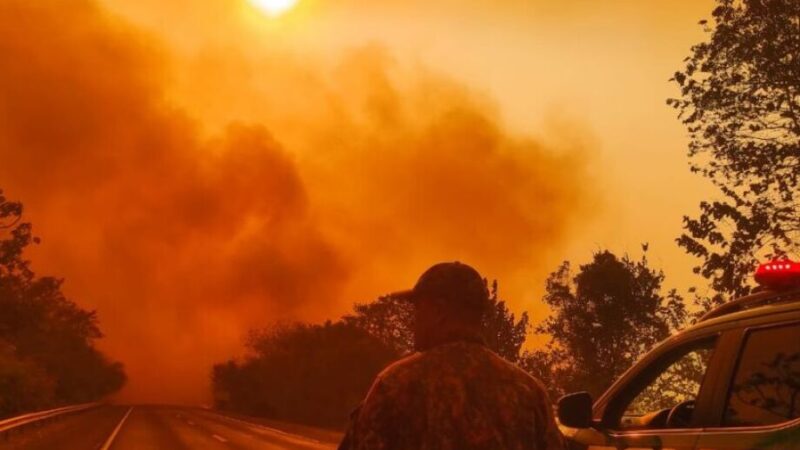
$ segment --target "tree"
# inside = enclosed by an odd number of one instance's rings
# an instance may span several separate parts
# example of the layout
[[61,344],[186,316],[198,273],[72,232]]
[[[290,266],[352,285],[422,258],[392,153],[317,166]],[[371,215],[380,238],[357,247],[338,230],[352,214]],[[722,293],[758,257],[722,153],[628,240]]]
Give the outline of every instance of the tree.
[[[353,313],[345,316],[339,321],[316,325],[300,323],[278,324],[251,332],[247,345],[250,354],[243,360],[230,360],[214,365],[211,376],[215,407],[246,414],[315,425],[338,427],[345,424],[349,413],[364,396],[376,375],[391,362],[413,351],[413,306],[390,296],[382,296],[372,303],[355,304]],[[490,307],[484,320],[487,345],[509,360],[516,361],[528,331],[528,316],[524,312],[519,320],[498,297],[496,281],[490,288]]]
[[95,312],[83,310],[62,294],[61,287],[62,280],[51,277],[39,277],[34,273],[23,254],[27,247],[39,242],[32,234],[31,224],[22,221],[23,208],[21,203],[7,200],[0,190],[0,312],[0,357],[8,370],[0,374],[0,395],[4,400],[0,416],[23,412],[28,408],[46,406],[50,404],[83,402],[98,399],[119,389],[124,384],[125,376],[121,364],[108,361],[94,346],[94,341],[102,337]]
[[[412,352],[414,348],[413,337],[413,307],[406,302],[398,300],[390,296],[384,296],[373,302],[355,305],[353,314],[344,316],[343,321],[355,325],[396,349],[401,354]],[[529,317],[524,311],[518,320],[503,301],[498,298],[498,284],[495,280],[490,287],[490,303],[483,320],[484,330],[484,337],[489,348],[510,361],[515,362],[519,359],[520,351],[529,331]]]
[[349,414],[363,397],[376,375],[390,362],[399,356],[395,350],[356,326],[342,322],[329,322],[319,325],[297,323],[276,325],[253,331],[248,340],[249,356],[243,361],[232,360],[215,365],[212,370],[212,383],[216,407],[251,415],[314,425],[337,427],[345,424]]
[[672,79],[680,86],[681,98],[666,101],[679,111],[679,116],[689,131],[689,153],[692,171],[703,175],[719,188],[722,198],[701,202],[699,218],[684,217],[685,232],[678,240],[679,245],[701,260],[695,271],[708,279],[715,294],[711,301],[704,302],[707,308],[750,291],[750,277],[758,260],[797,254],[800,249],[800,214],[798,210],[798,179],[800,175],[800,3],[795,0],[718,0],[712,14],[714,25],[701,21],[709,35],[708,40],[693,46],[682,70],[677,71]]
[[375,301],[367,303],[355,303],[352,314],[346,315],[341,319],[345,322],[363,330],[380,341],[394,349],[400,354],[406,354],[414,351],[413,323],[414,315],[413,306],[407,302],[396,299],[390,295],[380,297]]
[[0,340],[0,395],[0,417],[16,414],[22,412],[42,409],[53,403],[55,396],[55,384],[53,379],[45,373],[43,369],[31,361],[19,358],[11,345]]
[[627,256],[620,258],[607,250],[595,254],[591,263],[583,265],[574,276],[569,262],[565,262],[548,277],[544,301],[552,310],[552,314],[534,329],[537,334],[550,337],[545,349],[525,353],[522,358],[522,366],[544,381],[556,397],[568,392],[585,390],[594,395],[600,394],[625,370],[656,343],[662,340],[686,321],[686,312],[682,298],[673,290],[662,295],[663,272],[651,269],[645,256],[636,262]]
[[498,296],[498,284],[495,280],[490,287],[490,306],[483,319],[484,329],[484,337],[489,348],[493,350],[499,355],[512,362],[518,362],[520,355],[520,350],[526,339],[530,328],[528,312],[522,312],[519,321],[506,305],[505,301],[500,300]]

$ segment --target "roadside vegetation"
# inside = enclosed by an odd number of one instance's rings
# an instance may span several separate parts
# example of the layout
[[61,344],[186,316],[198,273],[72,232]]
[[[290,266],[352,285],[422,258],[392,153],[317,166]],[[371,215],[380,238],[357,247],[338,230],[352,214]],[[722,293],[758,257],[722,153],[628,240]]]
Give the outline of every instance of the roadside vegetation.
[[[410,305],[386,295],[373,302],[355,305],[354,311],[335,322],[329,321],[323,324],[307,324],[301,323],[279,324],[252,331],[247,341],[248,356],[241,361],[231,360],[215,365],[211,371],[215,407],[248,415],[334,428],[343,426],[377,374],[391,362],[413,351],[412,312]],[[497,284],[493,283],[491,291],[492,308],[485,321],[485,338],[489,346],[509,360],[517,361],[529,327],[527,314],[517,318],[497,296]]]
[[543,300],[552,313],[534,328],[534,333],[548,340],[543,348],[526,352],[521,365],[545,383],[554,399],[571,392],[588,391],[596,398],[624,371],[656,344],[687,323],[687,312],[683,298],[674,290],[665,291],[662,287],[665,277],[663,272],[651,268],[646,257],[646,245],[642,259],[635,260],[627,256],[620,257],[608,251],[597,252],[589,263],[579,266],[576,273],[566,260],[548,279]]
[[62,280],[53,277],[36,275],[25,257],[25,249],[40,242],[32,233],[32,225],[22,220],[23,207],[21,203],[8,200],[0,190],[0,418],[60,405],[94,401],[120,389],[126,380],[122,364],[110,360],[95,348],[94,342],[102,336],[95,312],[82,309],[64,295],[61,289]]
[[691,170],[709,180],[718,190],[717,196],[701,201],[699,215],[687,215],[684,219],[684,233],[677,242],[688,253],[700,258],[694,272],[708,280],[708,292],[698,296],[707,308],[750,292],[752,285],[752,272],[757,263],[766,259],[787,256],[800,257],[800,122],[800,3],[795,0],[718,0],[710,21],[700,21],[709,38],[693,47],[682,68],[671,78],[680,89],[680,97],[667,100],[668,104],[675,108],[688,133]]

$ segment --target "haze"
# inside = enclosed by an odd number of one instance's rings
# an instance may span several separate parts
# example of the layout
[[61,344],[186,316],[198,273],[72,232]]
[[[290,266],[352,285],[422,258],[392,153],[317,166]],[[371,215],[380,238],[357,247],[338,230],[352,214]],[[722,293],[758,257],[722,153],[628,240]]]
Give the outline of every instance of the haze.
[[121,397],[127,401],[207,402],[210,365],[237,353],[248,328],[280,320],[336,318],[356,303],[412,284],[420,270],[440,260],[464,260],[500,282],[501,292],[517,310],[531,310],[535,322],[543,307],[538,300],[546,275],[563,259],[583,260],[600,247],[637,253],[641,242],[651,243],[651,259],[668,273],[668,284],[685,288],[691,281],[691,261],[675,246],[683,214],[692,211],[709,187],[687,170],[684,130],[663,100],[677,93],[667,80],[703,32],[697,24],[710,10],[711,2],[414,0],[410,1],[303,0],[281,16],[270,17],[245,0],[78,0],[71,2],[9,0],[0,5],[0,183],[10,197],[23,201],[41,243],[31,255],[36,271],[66,278],[65,291],[82,306],[97,309],[104,332],[103,349],[125,363],[130,380]]

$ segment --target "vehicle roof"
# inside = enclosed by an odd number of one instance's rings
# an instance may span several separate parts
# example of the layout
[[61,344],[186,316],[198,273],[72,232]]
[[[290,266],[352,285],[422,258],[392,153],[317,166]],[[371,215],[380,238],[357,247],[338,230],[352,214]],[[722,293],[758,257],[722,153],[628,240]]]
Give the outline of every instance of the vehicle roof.
[[682,334],[728,323],[763,316],[794,311],[800,311],[800,287],[795,289],[776,291],[763,291],[734,300],[717,309],[722,309],[735,303],[737,307],[732,312],[713,313],[717,310],[713,310],[697,323],[683,330]]

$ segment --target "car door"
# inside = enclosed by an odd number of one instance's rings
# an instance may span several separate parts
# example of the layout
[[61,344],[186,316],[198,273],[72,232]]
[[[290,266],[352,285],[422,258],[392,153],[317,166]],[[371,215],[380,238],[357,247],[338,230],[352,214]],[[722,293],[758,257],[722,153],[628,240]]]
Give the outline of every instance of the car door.
[[685,339],[666,345],[649,355],[632,369],[601,398],[595,408],[595,416],[600,418],[598,427],[572,430],[566,434],[578,445],[573,447],[592,450],[631,449],[693,450],[703,428],[705,415],[712,395],[705,387],[714,376],[715,352],[720,341],[720,335],[717,333]]
[[706,429],[698,440],[698,448],[704,450],[729,450],[762,449],[781,450],[800,449],[800,322],[796,319],[769,324],[761,324],[741,329],[741,344],[733,368],[719,385],[718,395],[714,403],[715,416],[717,424]]

